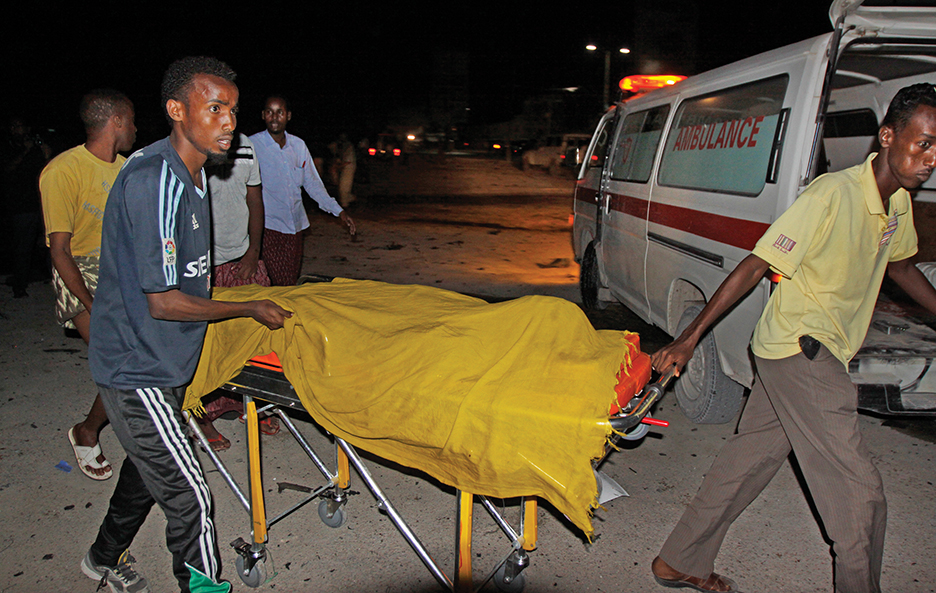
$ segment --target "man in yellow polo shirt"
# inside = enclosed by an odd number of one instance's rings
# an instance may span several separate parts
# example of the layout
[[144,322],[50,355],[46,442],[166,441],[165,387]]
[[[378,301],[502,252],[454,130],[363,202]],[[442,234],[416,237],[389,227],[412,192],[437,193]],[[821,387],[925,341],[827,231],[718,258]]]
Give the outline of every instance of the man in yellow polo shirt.
[[[90,334],[90,314],[97,282],[103,215],[109,191],[126,158],[117,153],[131,150],[136,134],[134,107],[127,96],[117,91],[101,89],[90,92],[83,97],[79,110],[87,135],[86,143],[65,151],[50,162],[41,173],[39,182],[46,233],[53,270],[53,285],[56,295],[56,319],[65,328],[76,329],[87,344]],[[86,419],[68,430],[68,436],[80,470],[91,479],[100,480],[108,479],[113,472],[98,443],[98,434],[108,418],[98,395]]]
[[880,151],[853,168],[819,177],[768,230],[755,247],[722,284],[700,314],[673,343],[651,357],[655,369],[683,368],[708,328],[771,269],[783,275],[756,327],[751,345],[755,358],[755,381],[735,435],[724,445],[698,492],[651,565],[657,582],[668,587],[686,587],[702,591],[738,591],[735,582],[714,572],[714,561],[730,524],[765,488],[792,450],[795,454],[827,533],[833,543],[835,592],[879,592],[887,509],[881,478],[862,442],[857,419],[857,393],[847,374],[847,365],[864,340],[885,272],[924,307],[936,314],[936,291],[908,259],[918,251],[909,191],[928,180],[936,164],[936,88],[930,84],[917,84],[898,91],[879,130]]

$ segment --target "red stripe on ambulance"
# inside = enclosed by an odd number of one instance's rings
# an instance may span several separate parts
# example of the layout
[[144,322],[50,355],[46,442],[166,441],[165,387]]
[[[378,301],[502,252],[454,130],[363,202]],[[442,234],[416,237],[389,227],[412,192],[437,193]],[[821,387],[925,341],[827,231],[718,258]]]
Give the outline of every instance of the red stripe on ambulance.
[[[644,220],[648,219],[648,207],[650,222],[742,249],[751,250],[769,227],[769,224],[730,217],[683,207],[659,203],[652,203],[644,199],[618,194],[610,194],[610,209]],[[575,199],[594,205],[594,192],[586,192],[578,191]]]

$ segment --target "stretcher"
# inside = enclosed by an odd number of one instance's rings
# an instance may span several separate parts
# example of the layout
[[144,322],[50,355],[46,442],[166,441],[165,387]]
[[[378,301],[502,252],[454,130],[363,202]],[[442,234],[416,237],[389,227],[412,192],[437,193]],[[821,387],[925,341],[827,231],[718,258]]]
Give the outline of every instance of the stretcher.
[[[479,590],[491,581],[500,591],[519,592],[524,588],[524,571],[530,564],[530,554],[537,546],[537,498],[520,498],[520,515],[516,523],[509,522],[484,493],[456,492],[456,544],[454,573],[451,577],[441,568],[380,487],[354,447],[345,440],[334,435],[334,462],[331,466],[313,449],[288,412],[306,411],[293,386],[286,378],[275,354],[253,358],[239,374],[224,385],[223,389],[243,397],[248,451],[248,485],[243,490],[220,458],[213,450],[193,417],[189,417],[189,426],[225,481],[250,517],[250,535],[248,539],[238,537],[231,545],[236,553],[235,564],[238,576],[249,587],[259,587],[270,577],[269,556],[266,546],[269,528],[317,499],[317,515],[325,525],[336,529],[345,523],[352,467],[378,502],[378,507],[390,520],[442,588],[460,593]],[[317,487],[284,486],[304,491],[307,496],[276,516],[268,517],[261,481],[259,417],[266,414],[276,415],[320,473],[324,481]],[[614,435],[605,446],[605,456],[614,449],[617,439],[636,440],[643,438],[650,425],[667,426],[666,422],[652,418],[650,410],[662,395],[671,374],[649,385],[649,359],[644,353],[635,362],[639,372],[632,373],[639,383],[622,380],[616,389],[617,396],[608,414]],[[480,581],[475,582],[472,572],[472,525],[475,499],[480,503],[509,541],[509,552]],[[599,487],[599,504],[626,492],[596,469],[603,457],[593,463]]]

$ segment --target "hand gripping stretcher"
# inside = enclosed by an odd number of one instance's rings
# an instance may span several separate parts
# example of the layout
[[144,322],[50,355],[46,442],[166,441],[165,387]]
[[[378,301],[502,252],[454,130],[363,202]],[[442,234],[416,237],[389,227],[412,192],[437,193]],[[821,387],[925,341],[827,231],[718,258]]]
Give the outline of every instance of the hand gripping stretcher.
[[[449,591],[466,592],[481,588],[491,580],[500,591],[519,592],[524,588],[523,570],[530,565],[529,553],[537,547],[537,498],[521,498],[519,522],[516,529],[484,494],[456,491],[456,566],[453,579],[441,568],[380,487],[354,447],[342,438],[334,436],[335,462],[332,468],[315,452],[287,412],[305,410],[293,386],[285,377],[276,354],[253,358],[237,376],[222,387],[244,399],[248,452],[249,482],[245,492],[210,445],[194,418],[190,417],[189,425],[205,451],[250,517],[251,531],[249,542],[240,537],[230,544],[236,552],[235,566],[239,577],[248,587],[260,587],[268,578],[267,534],[270,527],[313,501],[318,500],[318,516],[325,525],[336,528],[345,523],[351,465],[378,502],[378,509],[385,513],[442,588]],[[300,487],[308,496],[275,517],[268,517],[261,482],[261,467],[259,418],[261,414],[275,414],[322,475],[324,481],[319,487]],[[605,446],[605,456],[613,450],[617,439],[637,440],[646,435],[649,425],[666,426],[666,422],[653,419],[649,411],[661,396],[672,374],[663,377],[656,383],[646,384],[650,376],[649,357],[641,353],[634,363],[635,372],[630,373],[640,382],[618,383],[616,403],[611,406],[609,420],[615,434]],[[475,497],[510,541],[510,552],[478,583],[473,582],[471,549],[473,504]],[[626,493],[612,480],[594,469],[599,488],[599,504]],[[595,469],[603,459],[594,461]]]

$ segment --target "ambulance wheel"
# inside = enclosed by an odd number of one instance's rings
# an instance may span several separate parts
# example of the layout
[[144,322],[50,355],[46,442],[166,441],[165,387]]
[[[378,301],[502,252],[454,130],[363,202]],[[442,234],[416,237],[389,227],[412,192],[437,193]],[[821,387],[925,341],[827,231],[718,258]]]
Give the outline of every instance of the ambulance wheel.
[[[720,424],[730,422],[737,414],[743,401],[744,387],[723,374],[718,355],[717,346],[713,335],[710,330],[697,345],[692,357],[683,370],[675,383],[674,390],[678,404],[686,417],[698,424]],[[677,327],[676,336],[680,335],[683,331],[702,310],[702,306],[692,305],[684,311]]]
[[328,500],[321,500],[318,506],[318,513],[320,518],[325,525],[332,528],[338,528],[345,524],[347,518],[343,506],[338,507],[338,508],[330,518],[328,515]]
[[244,574],[245,558],[238,554],[235,560],[235,564],[237,572],[244,584],[251,588],[259,588],[267,579],[266,560],[262,559],[257,562],[251,569],[248,574]]
[[522,592],[525,586],[525,577],[522,572],[516,575],[509,583],[505,582],[505,576],[507,563],[503,563],[495,572],[492,580],[497,590],[506,593],[518,593]]
[[598,300],[599,281],[599,277],[597,261],[597,254],[593,240],[587,246],[583,255],[580,267],[580,279],[579,277],[580,290],[583,306],[586,310],[605,309],[606,303]]

